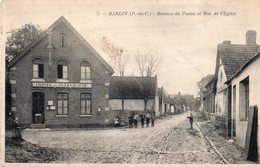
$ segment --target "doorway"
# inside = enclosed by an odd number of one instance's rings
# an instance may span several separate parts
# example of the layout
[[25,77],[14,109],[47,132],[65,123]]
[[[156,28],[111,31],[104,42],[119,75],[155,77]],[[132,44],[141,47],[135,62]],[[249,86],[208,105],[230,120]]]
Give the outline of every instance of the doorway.
[[40,92],[33,92],[32,95],[32,115],[33,123],[37,124],[41,124],[44,123],[44,93]]

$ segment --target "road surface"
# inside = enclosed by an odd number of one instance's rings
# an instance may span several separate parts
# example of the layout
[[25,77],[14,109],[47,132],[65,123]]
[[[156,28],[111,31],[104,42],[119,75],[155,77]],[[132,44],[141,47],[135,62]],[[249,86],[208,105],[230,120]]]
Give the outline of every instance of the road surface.
[[57,130],[40,130],[32,129],[23,131],[23,138],[30,142],[41,146],[55,148],[61,151],[61,155],[58,162],[64,162],[77,163],[81,162],[92,163],[138,163],[161,164],[170,164],[174,163],[183,164],[194,164],[209,163],[214,164],[223,162],[215,153],[207,143],[198,129],[198,127],[194,124],[194,129],[190,129],[188,119],[187,120],[188,113],[182,113],[184,114],[170,116],[167,118],[156,120],[155,127],[143,128],[114,128],[99,130],[71,129]]

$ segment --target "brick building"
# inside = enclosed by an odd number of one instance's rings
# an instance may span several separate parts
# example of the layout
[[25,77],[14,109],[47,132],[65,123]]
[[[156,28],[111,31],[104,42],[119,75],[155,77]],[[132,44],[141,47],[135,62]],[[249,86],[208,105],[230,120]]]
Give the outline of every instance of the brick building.
[[89,44],[71,25],[64,17],[61,17],[45,31],[33,42],[8,64],[7,69],[10,85],[11,83],[11,107],[20,123],[25,126],[41,126],[45,127],[56,126],[83,126],[93,124],[109,124],[112,120],[107,120],[109,113],[109,86],[110,78],[113,73],[113,69],[105,61]]

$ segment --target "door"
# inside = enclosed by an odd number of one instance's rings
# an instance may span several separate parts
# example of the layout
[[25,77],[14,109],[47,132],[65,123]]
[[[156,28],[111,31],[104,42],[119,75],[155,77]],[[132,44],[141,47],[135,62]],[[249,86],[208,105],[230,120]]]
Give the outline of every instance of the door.
[[232,86],[230,85],[229,84],[227,92],[228,100],[228,118],[227,127],[228,137],[231,138],[232,136],[232,132],[231,134],[232,130],[232,109],[231,111],[232,107],[231,109],[232,104],[231,106],[232,102],[232,88],[231,90]]
[[32,95],[32,113],[33,123],[37,124],[44,123],[44,93],[40,92],[33,92]]
[[253,106],[255,107],[250,107],[250,109],[248,115],[248,122],[247,133],[245,146],[245,150],[248,156],[247,155],[247,160],[254,161],[254,162],[258,162],[258,148],[257,143],[258,121],[258,110],[257,106]]
[[236,87],[234,84],[233,89],[233,117],[232,115],[233,124],[232,122],[233,128],[232,127],[233,130],[233,137],[236,137]]

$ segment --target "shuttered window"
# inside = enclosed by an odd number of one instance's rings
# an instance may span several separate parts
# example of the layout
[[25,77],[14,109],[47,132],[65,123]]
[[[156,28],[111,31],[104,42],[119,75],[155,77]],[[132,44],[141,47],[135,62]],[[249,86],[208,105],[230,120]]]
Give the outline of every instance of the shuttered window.
[[84,60],[81,64],[81,80],[87,80],[91,79],[91,67],[89,62],[85,61]]
[[89,93],[82,93],[80,96],[80,104],[81,108],[80,111],[80,115],[89,115],[93,114],[91,112],[91,94]]
[[68,79],[68,67],[67,62],[66,62],[62,60],[58,62],[57,65],[57,78],[60,79]]
[[44,65],[42,64],[33,64],[33,78],[44,78]]
[[57,114],[60,115],[68,115],[68,93],[58,93],[57,98]]

